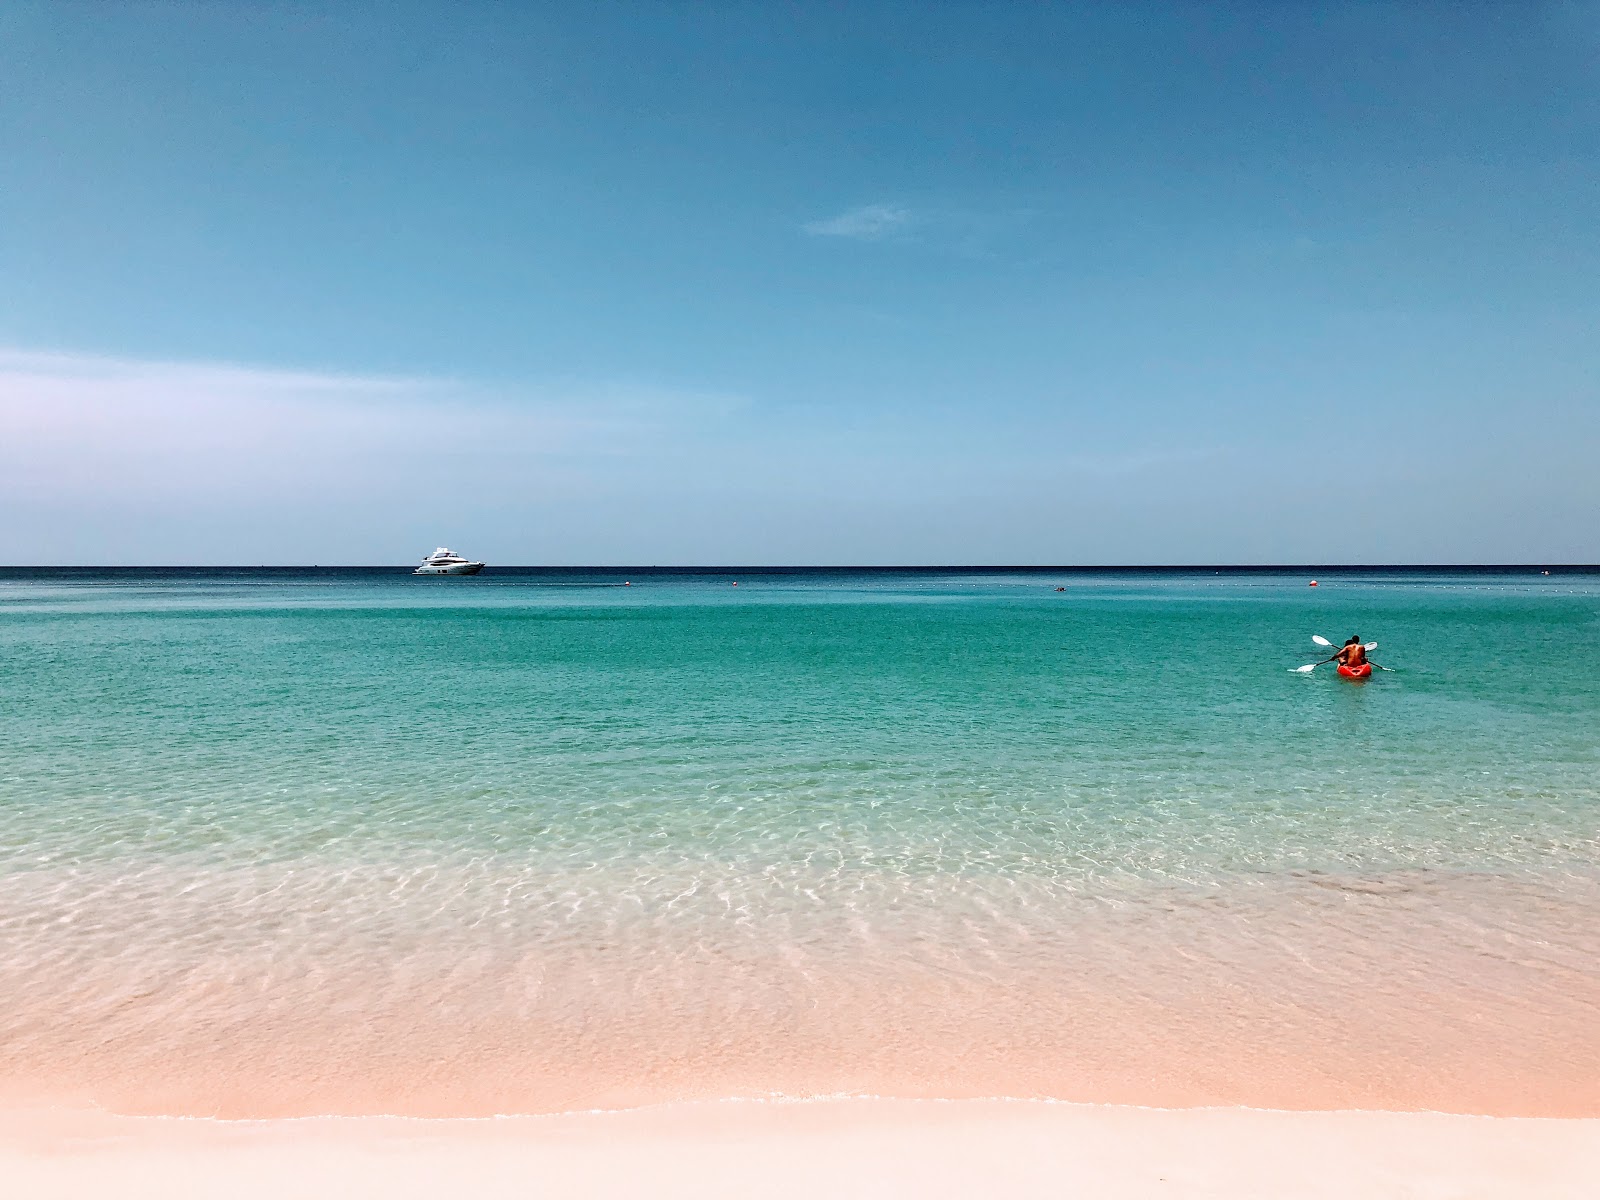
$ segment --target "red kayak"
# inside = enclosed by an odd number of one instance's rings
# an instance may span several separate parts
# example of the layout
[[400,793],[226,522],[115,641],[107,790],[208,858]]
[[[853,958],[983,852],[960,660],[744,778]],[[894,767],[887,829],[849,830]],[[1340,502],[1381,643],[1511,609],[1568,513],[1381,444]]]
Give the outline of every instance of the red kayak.
[[1353,679],[1366,679],[1371,675],[1373,666],[1369,663],[1362,663],[1352,668],[1343,664],[1338,665],[1337,672],[1342,677]]

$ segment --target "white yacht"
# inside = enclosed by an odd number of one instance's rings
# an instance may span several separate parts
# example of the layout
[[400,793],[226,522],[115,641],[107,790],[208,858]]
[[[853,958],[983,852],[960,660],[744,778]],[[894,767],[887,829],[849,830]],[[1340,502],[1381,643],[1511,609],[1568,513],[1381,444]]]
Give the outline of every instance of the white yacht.
[[472,562],[445,547],[441,547],[422,560],[421,565],[414,570],[413,574],[430,575],[471,575],[480,572],[486,564],[482,562]]

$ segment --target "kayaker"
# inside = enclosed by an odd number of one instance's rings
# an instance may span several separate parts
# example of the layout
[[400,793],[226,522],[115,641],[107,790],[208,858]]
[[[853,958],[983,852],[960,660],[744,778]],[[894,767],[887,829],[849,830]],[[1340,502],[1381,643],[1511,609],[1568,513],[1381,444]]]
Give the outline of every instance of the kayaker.
[[1352,635],[1337,654],[1336,658],[1340,665],[1353,669],[1367,662],[1365,648],[1358,635]]

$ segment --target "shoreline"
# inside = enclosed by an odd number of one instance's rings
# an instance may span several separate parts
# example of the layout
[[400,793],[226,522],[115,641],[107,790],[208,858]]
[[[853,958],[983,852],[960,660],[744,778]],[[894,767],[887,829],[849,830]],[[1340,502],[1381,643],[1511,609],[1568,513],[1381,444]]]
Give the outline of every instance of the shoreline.
[[[440,1118],[554,1113],[743,1097],[1014,1098],[1153,1107],[1450,1112],[1499,1116],[1600,1117],[1600,977],[1596,973],[1600,876],[1537,871],[1500,875],[1391,870],[1342,875],[1312,872],[1187,892],[1168,886],[1088,898],[1023,877],[996,889],[944,878],[910,887],[860,868],[848,880],[874,888],[867,904],[837,883],[802,908],[785,889],[752,886],[732,898],[755,914],[749,924],[723,922],[718,892],[635,918],[619,911],[634,884],[628,871],[597,880],[521,864],[479,876],[417,859],[339,874],[340,926],[318,929],[314,915],[329,904],[326,870],[148,870],[136,888],[94,877],[48,888],[61,874],[15,875],[0,890],[29,921],[0,972],[16,1001],[0,1024],[6,1056],[0,1108],[91,1106],[129,1115],[199,1114],[246,1120],[322,1115]],[[693,891],[709,872],[690,868],[650,886],[661,895]],[[496,907],[515,893],[513,916]]]
[[918,1196],[1077,1194],[1120,1200],[1159,1196],[1298,1197],[1504,1196],[1575,1197],[1590,1194],[1600,1166],[1600,1118],[1479,1117],[1434,1112],[1310,1111],[1234,1108],[1159,1109],[1039,1100],[905,1100],[831,1096],[817,1099],[721,1100],[528,1116],[441,1118],[319,1116],[236,1121],[205,1117],[131,1117],[84,1109],[0,1109],[0,1174],[21,1194],[40,1200],[100,1194],[128,1197],[278,1197],[288,1189],[349,1197],[428,1197],[469,1187],[475,1196],[659,1196]]

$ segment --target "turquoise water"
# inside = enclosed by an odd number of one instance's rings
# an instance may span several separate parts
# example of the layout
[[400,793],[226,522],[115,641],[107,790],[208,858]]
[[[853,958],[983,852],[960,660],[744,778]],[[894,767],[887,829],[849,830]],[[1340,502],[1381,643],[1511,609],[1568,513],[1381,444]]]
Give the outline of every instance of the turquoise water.
[[[342,1075],[382,1074],[364,1030],[403,1029],[426,1062],[528,1059],[518,1084],[483,1066],[484,1094],[539,1080],[539,1098],[466,1102],[526,1108],[684,1090],[639,1036],[745,1091],[885,1086],[881,1075],[800,1077],[820,1045],[881,1045],[937,1013],[963,1028],[1033,1029],[1073,987],[1111,988],[1113,1008],[1179,985],[1160,964],[1199,957],[1216,986],[1281,970],[1272,944],[1314,936],[1354,962],[1375,939],[1405,939],[1434,991],[1467,986],[1484,945],[1532,939],[1544,957],[1506,969],[1505,996],[1563,993],[1541,1020],[1592,1019],[1600,791],[1600,576],[1424,573],[1321,577],[1262,574],[837,573],[717,575],[557,571],[419,580],[396,572],[150,572],[0,575],[0,954],[7,993],[28,999],[0,1023],[0,1045],[35,1078],[70,1058],[72,1086],[126,1098],[157,1061],[196,1061],[265,1030],[336,1056]],[[1309,635],[1378,639],[1374,660],[1396,669],[1362,685],[1289,669],[1322,656]],[[187,1093],[215,1095],[215,1067],[180,1070],[152,1106],[185,1110]],[[1411,905],[1342,915],[1325,906],[1395,888]],[[1074,1094],[1078,1049],[1029,1094]],[[291,1098],[301,1076],[279,1065],[249,1086]]]

